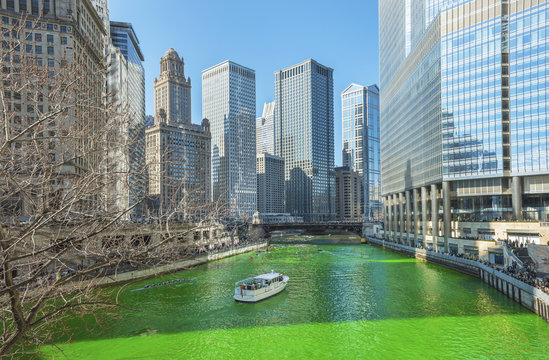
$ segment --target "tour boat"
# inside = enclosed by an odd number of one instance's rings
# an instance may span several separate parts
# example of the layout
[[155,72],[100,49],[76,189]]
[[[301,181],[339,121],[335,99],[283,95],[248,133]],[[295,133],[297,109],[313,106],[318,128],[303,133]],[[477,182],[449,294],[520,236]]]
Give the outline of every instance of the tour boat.
[[289,281],[289,277],[282,274],[271,271],[271,273],[262,274],[254,277],[239,281],[235,283],[236,287],[234,291],[234,299],[239,302],[255,303],[280,293],[285,288],[288,281]]

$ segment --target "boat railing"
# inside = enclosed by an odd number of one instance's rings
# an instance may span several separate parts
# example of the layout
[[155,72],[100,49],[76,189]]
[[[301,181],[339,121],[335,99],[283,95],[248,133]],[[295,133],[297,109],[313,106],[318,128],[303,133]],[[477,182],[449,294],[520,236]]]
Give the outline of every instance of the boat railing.
[[241,280],[235,283],[236,286],[245,285],[247,285],[253,282],[254,278],[246,278],[248,279]]

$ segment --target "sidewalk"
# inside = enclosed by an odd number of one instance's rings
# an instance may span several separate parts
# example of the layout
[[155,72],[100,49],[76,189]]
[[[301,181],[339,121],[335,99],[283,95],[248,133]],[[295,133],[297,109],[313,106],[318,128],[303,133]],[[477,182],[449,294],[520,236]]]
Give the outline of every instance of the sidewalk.
[[269,244],[266,241],[261,243],[247,246],[241,248],[233,249],[222,252],[200,256],[191,259],[187,259],[170,264],[164,265],[149,269],[131,271],[101,278],[96,284],[96,286],[104,287],[121,284],[131,281],[141,280],[179,271],[210,262],[256,250],[265,247]]

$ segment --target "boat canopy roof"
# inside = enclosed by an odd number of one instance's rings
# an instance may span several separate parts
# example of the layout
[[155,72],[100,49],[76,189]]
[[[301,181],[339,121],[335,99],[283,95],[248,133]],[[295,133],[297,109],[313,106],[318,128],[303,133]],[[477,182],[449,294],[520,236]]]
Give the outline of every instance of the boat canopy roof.
[[282,275],[281,273],[272,272],[270,273],[262,274],[255,277],[257,279],[271,280]]
[[251,283],[263,280],[271,280],[278,277],[283,275],[280,273],[272,272],[270,273],[262,274],[254,277],[245,279],[237,282],[234,284],[239,285],[244,284]]

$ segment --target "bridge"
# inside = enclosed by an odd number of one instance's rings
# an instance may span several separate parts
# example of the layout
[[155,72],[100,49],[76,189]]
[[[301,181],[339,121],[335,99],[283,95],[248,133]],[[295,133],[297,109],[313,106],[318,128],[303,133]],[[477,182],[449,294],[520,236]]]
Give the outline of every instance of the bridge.
[[338,222],[328,222],[326,223],[268,223],[251,225],[251,228],[262,228],[266,235],[269,236],[272,232],[279,231],[302,231],[307,234],[312,235],[323,235],[332,234],[338,232],[343,232],[355,234],[362,237],[362,230],[363,226],[362,222],[352,222],[348,223]]

